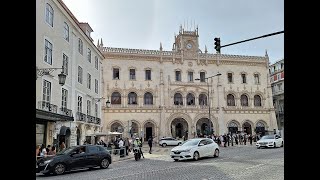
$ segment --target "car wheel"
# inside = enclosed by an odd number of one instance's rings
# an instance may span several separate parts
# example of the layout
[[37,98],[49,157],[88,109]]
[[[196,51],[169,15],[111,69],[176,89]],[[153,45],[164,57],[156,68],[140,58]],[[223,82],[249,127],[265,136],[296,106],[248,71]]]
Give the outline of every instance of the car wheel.
[[181,145],[181,141],[180,143],[179,141],[178,146]]
[[109,162],[107,158],[106,158],[102,159],[102,160],[100,164],[100,167],[104,169],[108,168],[109,166]]
[[260,149],[259,145],[257,148],[258,149]]
[[54,174],[59,175],[64,173],[66,169],[66,166],[64,164],[60,163],[59,162],[56,166],[55,164],[54,170]]
[[276,148],[276,143],[274,141],[274,148]]
[[167,145],[168,144],[164,143],[163,142],[162,147],[166,147]]
[[282,140],[281,147],[283,147],[283,142]]
[[179,159],[174,159],[175,162],[179,161],[177,160]]
[[196,162],[199,158],[199,153],[198,152],[194,152],[193,158]]
[[215,149],[214,153],[214,157],[219,157],[219,150],[217,149]]

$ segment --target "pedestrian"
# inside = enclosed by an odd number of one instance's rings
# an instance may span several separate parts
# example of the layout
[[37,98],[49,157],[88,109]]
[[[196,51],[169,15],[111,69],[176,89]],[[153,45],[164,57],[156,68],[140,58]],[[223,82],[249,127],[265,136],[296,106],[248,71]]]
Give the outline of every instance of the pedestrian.
[[153,153],[151,153],[153,140],[151,136],[150,136],[148,140],[148,144],[150,149],[149,150],[150,155],[151,154]]
[[42,144],[40,151],[40,156],[46,156],[47,154],[47,152],[44,144]]
[[226,136],[227,144],[229,147],[230,143],[230,135],[228,134]]
[[244,142],[244,145],[246,145],[247,137],[245,133],[243,138]]
[[124,142],[124,145],[126,149],[126,155],[128,155],[129,147],[129,138],[126,138]]
[[250,133],[249,138],[250,145],[252,145],[252,137]]
[[236,145],[238,145],[238,133],[237,135],[236,133],[235,138]]
[[225,133],[223,136],[224,147],[226,147],[227,143],[227,138]]
[[48,154],[49,155],[56,155],[56,151],[55,146],[52,146],[49,151]]
[[66,148],[65,144],[66,143],[62,141],[60,145],[60,151],[65,149]]
[[39,155],[40,157],[40,147],[41,149],[40,145],[36,145],[36,159],[37,159]]

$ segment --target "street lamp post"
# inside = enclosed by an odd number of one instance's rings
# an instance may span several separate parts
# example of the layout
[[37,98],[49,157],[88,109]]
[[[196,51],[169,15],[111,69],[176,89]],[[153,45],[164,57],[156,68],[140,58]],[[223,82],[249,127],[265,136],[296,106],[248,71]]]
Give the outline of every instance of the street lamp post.
[[62,69],[62,71],[59,75],[58,73],[59,83],[62,87],[65,83],[66,79],[66,74],[64,74],[64,66],[60,67],[62,68],[37,68],[36,66],[36,80],[38,77],[42,77],[44,75],[51,75],[50,73],[57,69]]
[[[209,118],[209,131],[210,135],[212,131],[211,130],[211,114],[210,99],[209,84],[208,79],[211,78],[216,77],[214,76],[219,76],[222,74],[218,72],[217,74],[206,78],[203,79],[205,79],[207,83],[208,93],[208,103],[207,101],[209,110],[208,112],[209,116],[208,120]],[[194,80],[201,80],[198,78],[196,79]],[[208,136],[208,133],[207,134]]]

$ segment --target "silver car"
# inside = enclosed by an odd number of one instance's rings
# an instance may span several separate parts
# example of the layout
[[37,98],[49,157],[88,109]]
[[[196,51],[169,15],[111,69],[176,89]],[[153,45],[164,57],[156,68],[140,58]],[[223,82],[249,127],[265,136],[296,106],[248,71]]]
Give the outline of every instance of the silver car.
[[171,137],[164,137],[166,138],[161,138],[160,142],[159,140],[159,145],[163,147],[166,147],[168,145],[174,146],[178,146],[178,145],[182,144],[183,141],[181,140],[176,140],[175,138]]

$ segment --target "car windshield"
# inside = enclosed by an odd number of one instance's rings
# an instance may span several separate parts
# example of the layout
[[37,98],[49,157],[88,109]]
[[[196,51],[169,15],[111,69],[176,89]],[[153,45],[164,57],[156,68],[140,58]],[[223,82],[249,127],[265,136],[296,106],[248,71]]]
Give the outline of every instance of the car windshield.
[[68,147],[70,148],[63,149],[63,150],[58,152],[58,153],[55,154],[57,155],[62,155],[67,154],[73,150],[74,150],[74,147]]
[[260,139],[274,139],[274,136],[272,135],[267,135],[265,136],[264,136]]
[[183,146],[196,146],[198,144],[199,140],[189,140],[185,141],[182,145]]

